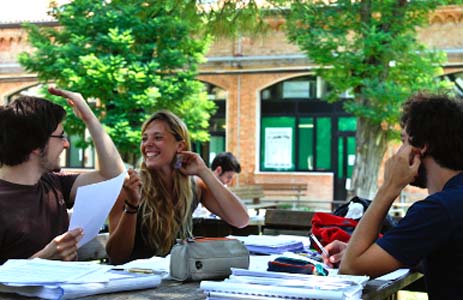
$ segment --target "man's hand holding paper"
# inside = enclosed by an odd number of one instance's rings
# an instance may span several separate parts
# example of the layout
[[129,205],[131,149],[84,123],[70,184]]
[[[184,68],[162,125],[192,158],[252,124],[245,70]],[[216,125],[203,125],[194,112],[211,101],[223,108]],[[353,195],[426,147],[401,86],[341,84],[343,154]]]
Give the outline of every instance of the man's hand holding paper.
[[84,186],[78,188],[74,207],[70,223],[69,230],[79,228],[83,228],[83,236],[78,243],[78,247],[82,246],[97,236],[100,229],[103,225],[121,190],[126,175],[126,171],[117,176],[109,180]]

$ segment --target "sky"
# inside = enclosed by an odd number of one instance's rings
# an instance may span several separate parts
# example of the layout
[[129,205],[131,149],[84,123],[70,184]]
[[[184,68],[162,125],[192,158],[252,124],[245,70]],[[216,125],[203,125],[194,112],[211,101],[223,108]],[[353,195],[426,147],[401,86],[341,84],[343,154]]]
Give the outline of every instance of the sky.
[[[27,21],[44,20],[52,20],[46,13],[47,12],[50,0],[0,0],[0,23],[13,23],[18,21],[22,21],[29,20]],[[55,1],[61,4],[65,2],[64,0],[59,0]]]

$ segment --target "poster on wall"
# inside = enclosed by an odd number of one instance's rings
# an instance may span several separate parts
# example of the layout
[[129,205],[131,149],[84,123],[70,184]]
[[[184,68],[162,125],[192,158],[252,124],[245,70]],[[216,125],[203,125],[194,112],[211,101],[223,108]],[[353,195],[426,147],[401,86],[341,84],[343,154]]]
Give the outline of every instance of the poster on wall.
[[293,131],[291,127],[285,127],[275,128],[269,127],[265,129],[265,157],[264,166],[265,168],[286,169],[290,169],[292,166],[292,153]]

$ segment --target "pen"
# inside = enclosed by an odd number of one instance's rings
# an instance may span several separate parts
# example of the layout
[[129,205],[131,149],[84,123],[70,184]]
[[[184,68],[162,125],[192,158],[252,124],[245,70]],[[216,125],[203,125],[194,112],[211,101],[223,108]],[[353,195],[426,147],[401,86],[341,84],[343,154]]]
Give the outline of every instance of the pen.
[[117,271],[123,271],[131,273],[144,274],[154,274],[159,273],[151,269],[143,268],[130,268],[126,269],[122,268],[113,268],[110,270]]
[[328,252],[322,245],[313,233],[311,233],[310,236],[312,239],[317,245],[322,252],[326,257],[329,257],[329,253]]

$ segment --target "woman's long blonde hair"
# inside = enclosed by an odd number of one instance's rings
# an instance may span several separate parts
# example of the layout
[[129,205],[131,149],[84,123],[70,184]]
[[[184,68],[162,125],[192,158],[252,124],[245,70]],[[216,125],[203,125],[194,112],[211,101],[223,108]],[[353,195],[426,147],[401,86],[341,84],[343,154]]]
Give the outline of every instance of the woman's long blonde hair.
[[[168,254],[178,235],[182,238],[187,237],[189,228],[188,223],[191,204],[193,197],[192,188],[192,184],[189,176],[184,175],[173,167],[176,161],[172,161],[172,168],[174,168],[173,178],[173,191],[168,191],[156,170],[149,170],[144,162],[141,165],[141,178],[143,183],[141,196],[142,210],[141,208],[142,225],[147,231],[147,236],[144,236],[145,241],[156,250],[156,255],[164,255]],[[191,148],[189,136],[187,128],[183,121],[174,114],[168,111],[162,110],[151,116],[142,126],[142,134],[144,133],[149,124],[156,120],[164,122],[167,126],[169,132],[175,137],[176,141],[184,141],[185,145],[184,151],[189,151]]]

